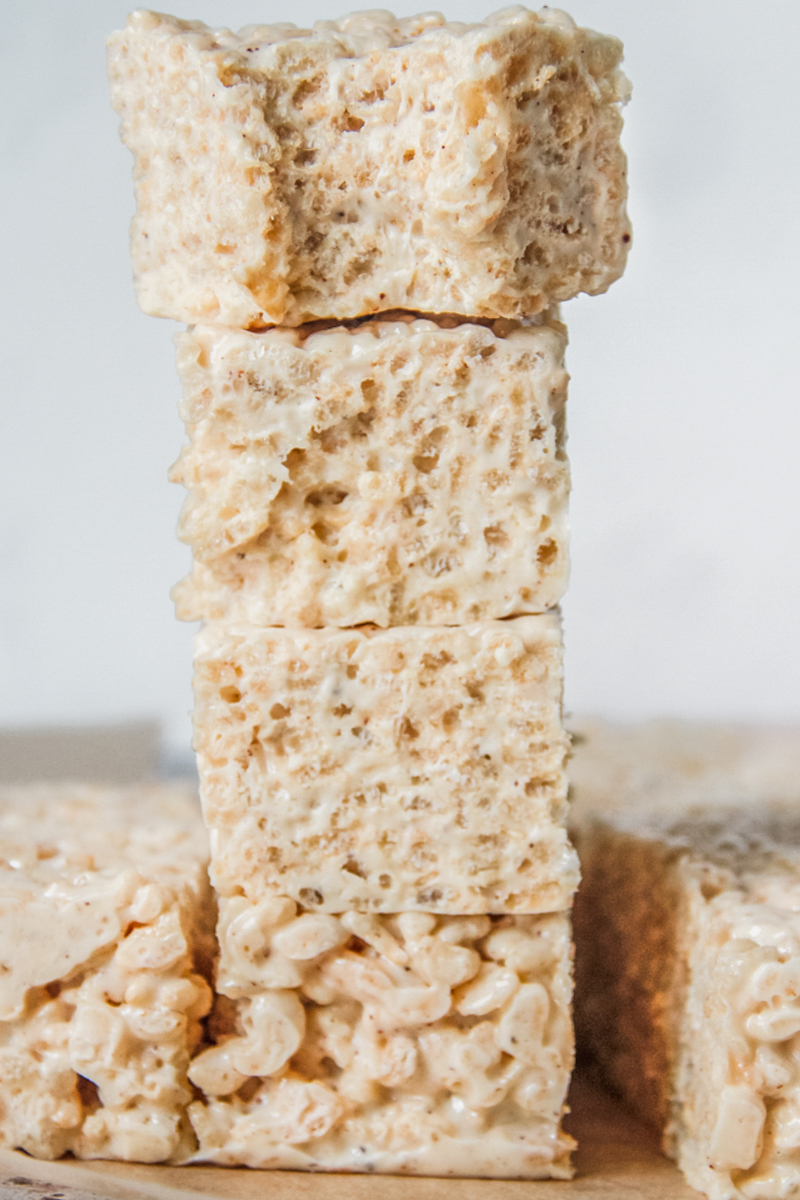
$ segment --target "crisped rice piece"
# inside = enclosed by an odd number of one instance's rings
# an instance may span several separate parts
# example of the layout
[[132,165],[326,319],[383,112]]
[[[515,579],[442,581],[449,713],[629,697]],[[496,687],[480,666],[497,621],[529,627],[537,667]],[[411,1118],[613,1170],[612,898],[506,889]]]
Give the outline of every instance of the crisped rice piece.
[[568,464],[564,448],[565,328],[552,319],[527,328],[496,321],[494,329],[472,324],[406,318],[312,332],[276,330],[260,334],[201,325],[178,337],[178,361],[185,391],[182,411],[191,438],[171,476],[191,489],[180,522],[180,536],[193,547],[194,571],[174,592],[180,617],[247,621],[263,625],[452,624],[546,610],[559,602],[568,579]]
[[800,1192],[800,825],[796,811],[715,807],[682,815],[617,813],[582,821],[579,838],[584,879],[575,907],[578,978],[577,1023],[583,1042],[595,1052],[611,1082],[641,1116],[663,1132],[665,1151],[677,1160],[691,1185],[715,1200],[779,1200]]
[[0,1143],[41,1158],[56,1158],[69,1151],[76,1157],[148,1162],[184,1159],[195,1147],[185,1108],[193,1096],[186,1075],[189,1058],[202,1036],[200,1021],[211,1007],[211,991],[206,979],[211,967],[215,910],[207,879],[207,840],[196,797],[181,786],[118,789],[42,786],[0,790]]
[[513,7],[474,25],[447,23],[435,12],[399,20],[386,11],[361,13],[303,30],[289,24],[249,26],[237,34],[150,12],[137,11],[108,44],[112,102],[122,120],[122,138],[134,154],[137,211],[131,235],[138,301],[145,312],[189,322],[208,321],[245,328],[365,315],[396,308],[491,317],[528,316],[580,292],[601,293],[622,273],[630,239],[626,212],[626,162],[618,141],[628,85],[619,68],[622,50],[618,40],[578,28],[564,12]]
[[437,916],[416,912],[377,916],[350,911],[337,916],[300,910],[284,896],[254,902],[239,896],[221,900],[218,990],[225,997],[212,1020],[217,1042],[194,1058],[189,1076],[206,1097],[189,1108],[203,1161],[271,1168],[393,1172],[494,1177],[569,1178],[571,1139],[559,1129],[573,1058],[569,916],[565,913],[537,916]]
[[566,833],[565,735],[561,721],[562,645],[558,613],[462,626],[297,630],[211,624],[199,636],[195,665],[195,740],[206,821],[211,834],[212,880],[220,894],[282,895],[326,913],[356,909],[383,913],[414,909],[446,913],[556,911],[567,907],[577,882],[577,863]]

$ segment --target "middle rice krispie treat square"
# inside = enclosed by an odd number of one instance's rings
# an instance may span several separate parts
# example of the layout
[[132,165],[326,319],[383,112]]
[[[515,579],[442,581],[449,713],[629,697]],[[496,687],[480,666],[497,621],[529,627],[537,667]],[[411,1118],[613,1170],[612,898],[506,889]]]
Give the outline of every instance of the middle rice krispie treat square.
[[564,446],[565,328],[551,316],[530,327],[495,321],[490,328],[452,319],[420,320],[396,315],[391,319],[320,330],[273,330],[262,335],[204,325],[178,337],[178,363],[185,390],[182,412],[191,437],[172,473],[191,490],[181,517],[180,536],[193,547],[194,573],[176,589],[179,617],[249,621],[260,625],[454,624],[546,610],[559,602],[567,583],[569,469]]
[[221,901],[218,991],[223,994],[210,1025],[215,1044],[195,1057],[189,1076],[205,1097],[189,1108],[202,1161],[263,1167],[503,1177],[569,1178],[571,1139],[559,1129],[573,1057],[570,921],[566,913],[535,916],[436,916],[415,911],[379,916],[350,911],[339,916],[301,911],[285,896],[255,902],[237,895]]
[[206,820],[212,836],[212,878],[221,896],[287,895],[304,906],[328,912],[355,910],[389,913],[410,909],[444,913],[543,912],[566,909],[578,880],[576,860],[565,831],[567,738],[561,723],[562,651],[560,620],[556,613],[466,626],[297,630],[211,624],[198,638],[195,684],[195,739]]

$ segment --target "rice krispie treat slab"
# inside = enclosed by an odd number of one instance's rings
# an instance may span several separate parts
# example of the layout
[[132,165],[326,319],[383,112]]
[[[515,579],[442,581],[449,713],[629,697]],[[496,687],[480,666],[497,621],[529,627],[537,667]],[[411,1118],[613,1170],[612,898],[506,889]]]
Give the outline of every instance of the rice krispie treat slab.
[[567,740],[561,724],[562,641],[557,613],[466,626],[300,630],[212,625],[199,635],[195,663],[195,740],[206,821],[212,838],[212,880],[221,895],[282,895],[323,912],[357,910],[388,913],[412,909],[446,913],[537,912],[566,909],[577,882],[577,864],[565,831],[566,790],[564,763]]
[[599,1059],[611,1082],[641,1116],[663,1131],[665,1151],[676,1158],[691,1185],[716,1200],[765,1200],[797,1194],[800,1185],[800,822],[795,811],[758,814],[742,808],[680,818],[618,814],[582,825],[579,842],[584,878],[575,906],[578,977],[578,1029]]
[[253,328],[275,323],[294,325],[320,317],[349,318],[397,308],[492,317],[530,315],[580,292],[602,293],[622,272],[631,235],[625,212],[626,162],[619,145],[621,104],[629,87],[619,68],[620,42],[579,28],[562,12],[513,7],[475,25],[447,23],[435,12],[400,20],[385,11],[361,13],[303,30],[289,24],[250,26],[237,33],[140,10],[108,41],[112,102],[122,120],[122,138],[132,151],[138,208],[131,237],[139,304],[151,315]]
[[218,1041],[193,1060],[189,1076],[205,1097],[189,1108],[203,1161],[259,1167],[539,1178],[569,1178],[571,1139],[559,1129],[573,1059],[569,920],[566,914],[539,916],[437,916],[416,912],[379,916],[347,911],[339,917],[301,910],[284,896],[255,902],[238,896],[221,900],[218,990],[233,1001],[221,1001],[212,1021]]
[[54,1158],[68,1152],[79,1158],[106,1158],[145,1162],[182,1159],[193,1150],[194,1140],[185,1112],[192,1095],[185,1070],[201,1035],[200,1020],[211,1007],[211,991],[201,972],[210,973],[215,907],[207,881],[207,840],[196,799],[184,788],[162,786],[119,789],[44,786],[0,790],[0,1144],[25,1150],[35,1157]]
[[220,618],[266,625],[451,624],[546,610],[558,603],[567,585],[569,468],[564,447],[565,327],[553,320],[527,328],[496,321],[495,328],[406,318],[323,330],[306,337],[298,330],[275,330],[261,334],[202,326],[178,336],[178,363],[185,390],[182,412],[191,437],[171,475],[190,489],[178,530],[196,557],[193,572],[174,592],[183,619]]
[[693,808],[729,807],[734,796],[738,805],[793,806],[797,801],[800,772],[800,737],[797,729],[789,725],[753,725],[663,718],[639,723],[617,723],[573,716],[568,724],[573,746],[569,768],[571,798],[570,821],[579,825],[584,815],[631,810],[675,814]]

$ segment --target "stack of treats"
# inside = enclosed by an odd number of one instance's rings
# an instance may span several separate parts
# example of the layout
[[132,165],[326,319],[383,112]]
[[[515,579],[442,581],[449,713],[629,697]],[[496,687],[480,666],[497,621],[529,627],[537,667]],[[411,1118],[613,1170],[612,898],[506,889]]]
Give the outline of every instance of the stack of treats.
[[193,572],[175,589],[179,616],[203,622],[195,653],[195,743],[219,914],[215,1009],[188,1075],[201,1097],[188,1107],[201,1161],[266,1167],[544,1178],[569,1176],[571,1139],[560,1128],[572,1063],[570,907],[579,872],[566,830],[568,739],[562,723],[562,636],[558,605],[568,579],[565,333],[556,305],[580,292],[602,293],[622,272],[629,242],[620,108],[627,91],[618,41],[577,28],[564,13],[510,8],[475,26],[371,11],[301,30],[289,25],[253,26],[236,33],[139,11],[109,43],[113,101],[134,159],[138,206],[132,240],[138,298],[145,312],[190,323],[176,341],[189,441],[172,474],[189,489],[179,531],[194,553]]

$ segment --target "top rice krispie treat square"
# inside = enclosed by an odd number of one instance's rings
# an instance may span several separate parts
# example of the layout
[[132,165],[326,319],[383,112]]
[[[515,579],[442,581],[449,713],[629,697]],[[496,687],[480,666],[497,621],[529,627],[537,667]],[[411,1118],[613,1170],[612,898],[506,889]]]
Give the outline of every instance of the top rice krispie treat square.
[[567,15],[551,8],[536,14],[518,5],[476,24],[448,23],[436,12],[400,20],[384,10],[361,13],[302,30],[290,24],[250,26],[236,33],[145,11],[136,12],[109,43],[112,102],[122,120],[122,137],[133,153],[138,209],[131,234],[138,302],[151,315],[257,329],[275,323],[294,325],[317,318],[349,318],[396,308],[491,317],[534,315],[553,302],[605,290],[622,272],[631,236],[626,215],[626,161],[619,144],[621,103],[628,97],[619,41],[577,27]]

